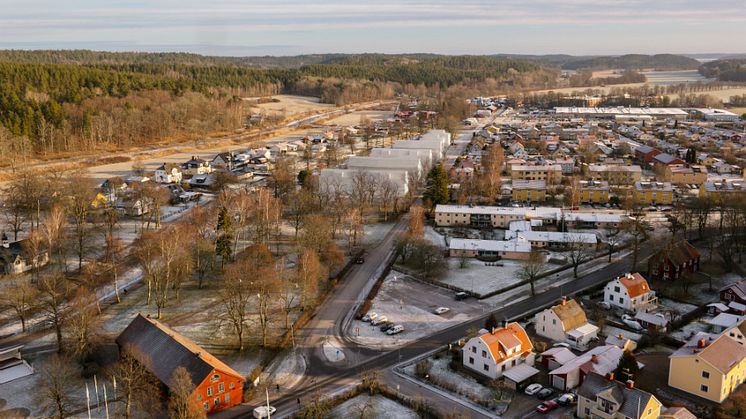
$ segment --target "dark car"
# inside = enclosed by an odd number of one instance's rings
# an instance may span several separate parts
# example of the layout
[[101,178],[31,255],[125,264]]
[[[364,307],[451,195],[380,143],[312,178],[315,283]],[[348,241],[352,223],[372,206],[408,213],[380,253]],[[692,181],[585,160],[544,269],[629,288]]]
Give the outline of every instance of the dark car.
[[458,300],[463,300],[469,297],[469,296],[470,295],[465,292],[459,292],[455,294],[455,299]]
[[543,389],[537,393],[537,397],[541,400],[545,400],[551,398],[554,393],[553,389],[545,388]]
[[385,322],[387,323],[383,323],[380,327],[380,331],[385,332],[392,328],[394,325],[394,324],[390,322]]
[[355,263],[358,264],[364,264],[365,260],[362,256],[355,258]]

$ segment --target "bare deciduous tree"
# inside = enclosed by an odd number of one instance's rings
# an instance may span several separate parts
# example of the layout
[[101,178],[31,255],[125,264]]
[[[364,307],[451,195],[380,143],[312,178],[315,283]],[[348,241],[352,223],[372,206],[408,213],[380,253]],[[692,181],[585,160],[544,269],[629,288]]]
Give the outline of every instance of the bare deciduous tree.
[[122,404],[121,409],[116,414],[126,419],[130,419],[136,415],[132,410],[142,411],[146,411],[150,410],[152,406],[158,404],[158,396],[159,392],[157,379],[148,371],[146,367],[129,354],[124,353],[118,361],[108,372],[112,380],[116,380],[118,392],[121,398]]
[[43,364],[38,370],[40,378],[36,387],[34,393],[42,410],[45,414],[58,419],[63,419],[69,417],[77,406],[76,399],[72,394],[71,383],[78,375],[79,373],[75,362],[60,355],[54,354],[47,360]]
[[40,300],[40,306],[47,320],[55,330],[57,344],[59,353],[63,353],[63,329],[66,318],[66,315],[62,305],[67,295],[69,290],[67,282],[61,273],[53,273],[43,277],[39,280]]
[[178,367],[174,372],[169,384],[169,397],[168,406],[169,416],[173,419],[202,419],[206,418],[206,414],[199,402],[193,395],[196,387],[189,372],[183,367]]
[[532,250],[527,260],[523,264],[519,274],[521,278],[529,282],[530,286],[531,296],[535,295],[535,282],[538,277],[545,268],[545,259],[543,254],[535,250]]
[[25,279],[19,279],[7,284],[6,288],[0,295],[0,307],[11,309],[21,323],[23,332],[26,332],[26,322],[30,314],[37,303],[39,291],[28,283]]

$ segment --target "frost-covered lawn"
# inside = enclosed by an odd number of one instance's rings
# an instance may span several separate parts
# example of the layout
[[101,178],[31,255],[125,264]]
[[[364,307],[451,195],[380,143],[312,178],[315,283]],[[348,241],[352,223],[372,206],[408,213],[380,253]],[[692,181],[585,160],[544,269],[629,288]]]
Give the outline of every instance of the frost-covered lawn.
[[697,306],[695,305],[672,300],[671,299],[661,298],[659,300],[660,310],[672,310],[676,312],[680,315],[686,314],[697,309]]
[[449,267],[448,271],[442,278],[440,282],[478,293],[483,294],[504,288],[521,281],[519,274],[523,264],[521,261],[503,260],[498,262],[504,266],[487,266],[486,263],[475,259],[469,259],[463,260],[466,266],[462,268],[461,263],[462,261],[458,258],[448,258],[448,263]]
[[394,224],[393,222],[389,222],[385,223],[380,223],[364,224],[364,233],[365,235],[362,241],[363,245],[367,247],[375,247],[385,238],[386,234],[390,232]]
[[[450,369],[448,365],[451,359],[448,355],[442,354],[437,358],[433,357],[427,358],[430,368],[428,374],[430,378],[428,382],[460,396],[464,396],[472,400],[491,400],[495,397],[493,390],[481,384],[474,378],[456,371]],[[415,377],[416,364],[411,364],[404,368],[404,372]]]
[[379,395],[371,396],[362,394],[348,400],[335,407],[329,414],[329,418],[339,419],[358,418],[385,419],[391,418],[402,419],[419,419],[420,417],[416,412],[401,404],[384,396]]

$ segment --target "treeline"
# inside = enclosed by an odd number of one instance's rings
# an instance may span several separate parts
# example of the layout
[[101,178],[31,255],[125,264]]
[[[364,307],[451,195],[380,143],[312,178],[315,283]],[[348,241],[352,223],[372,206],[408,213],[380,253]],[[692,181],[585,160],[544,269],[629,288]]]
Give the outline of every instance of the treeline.
[[746,82],[746,59],[730,59],[726,60],[718,60],[706,63],[699,68],[699,72],[704,76],[710,78],[715,78],[720,81],[742,82]]
[[651,68],[662,70],[674,70],[697,69],[700,63],[695,59],[679,55],[667,54],[648,55],[636,54],[629,54],[620,56],[609,56],[595,57],[579,60],[571,60],[561,65],[563,69],[569,70],[586,69],[627,69],[631,70]]
[[643,83],[647,81],[647,79],[645,75],[635,71],[629,70],[622,72],[619,76],[605,77],[593,77],[593,72],[589,70],[582,70],[570,77],[569,82],[572,87],[608,85],[618,84],[639,83]]

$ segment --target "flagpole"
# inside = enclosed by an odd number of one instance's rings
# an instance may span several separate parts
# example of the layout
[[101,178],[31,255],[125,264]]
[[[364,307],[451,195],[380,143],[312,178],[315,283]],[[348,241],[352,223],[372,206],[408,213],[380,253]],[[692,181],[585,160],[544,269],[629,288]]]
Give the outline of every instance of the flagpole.
[[85,386],[86,384],[86,401],[87,407],[88,419],[91,419],[90,402],[90,398],[89,389],[87,381],[86,380]]

